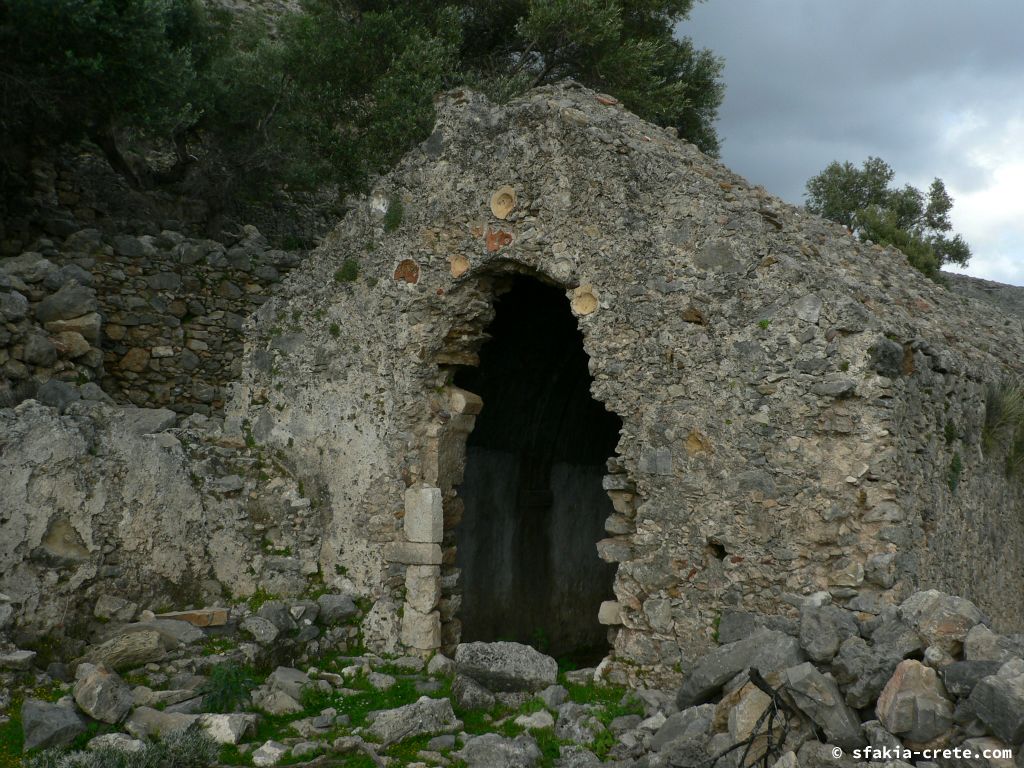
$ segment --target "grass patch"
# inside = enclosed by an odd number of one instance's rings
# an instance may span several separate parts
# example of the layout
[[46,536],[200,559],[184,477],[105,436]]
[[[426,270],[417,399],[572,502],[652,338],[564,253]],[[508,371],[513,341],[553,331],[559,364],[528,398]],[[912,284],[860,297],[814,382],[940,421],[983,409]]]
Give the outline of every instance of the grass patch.
[[216,636],[208,638],[202,646],[201,655],[206,657],[223,654],[234,650],[238,647],[238,643],[230,637],[224,636]]
[[622,686],[589,684],[579,685],[563,682],[569,693],[569,700],[579,704],[597,704],[603,708],[596,711],[595,716],[606,727],[617,717],[628,715],[643,715],[643,707],[641,703],[628,688]]
[[278,600],[279,596],[269,592],[261,586],[256,589],[252,595],[248,598],[247,603],[251,611],[256,612],[266,603],[274,600]]
[[219,713],[228,713],[240,710],[248,700],[250,693],[259,683],[260,679],[254,670],[234,662],[228,662],[214,666],[203,689],[204,696],[203,705],[205,711]]
[[341,283],[352,283],[358,278],[360,270],[359,263],[356,259],[350,257],[345,259],[341,267],[335,271],[334,276],[335,281]]
[[1001,444],[1012,447],[1020,433],[1024,431],[1024,381],[1008,379],[996,384],[989,384],[986,389],[985,400],[985,417],[982,429],[982,445],[987,455],[992,452]]
[[400,226],[404,216],[404,206],[399,196],[395,195],[389,199],[389,204],[383,220],[385,231],[392,232]]
[[432,737],[427,735],[405,740],[391,746],[384,750],[384,754],[396,759],[400,760],[400,765],[407,765],[410,763],[420,761],[416,753],[427,749],[427,745]]
[[22,765],[23,737],[21,714],[21,700],[18,698],[13,700],[8,712],[10,718],[6,723],[0,724],[0,768],[18,768]]

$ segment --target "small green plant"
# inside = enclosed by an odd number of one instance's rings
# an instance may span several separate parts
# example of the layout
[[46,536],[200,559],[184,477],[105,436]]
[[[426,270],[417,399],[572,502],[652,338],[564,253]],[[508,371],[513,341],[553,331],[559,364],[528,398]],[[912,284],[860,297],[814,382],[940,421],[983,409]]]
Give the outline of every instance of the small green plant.
[[955,425],[951,420],[946,422],[944,429],[944,437],[947,445],[951,445],[958,439],[959,435]]
[[963,469],[962,459],[958,451],[954,454],[950,464],[947,476],[947,482],[951,492],[956,492],[959,486]]
[[250,609],[254,612],[258,611],[260,607],[267,602],[278,599],[278,596],[269,592],[261,586],[256,589],[252,595],[248,598],[247,603]]
[[341,283],[349,283],[353,282],[358,278],[360,270],[359,263],[356,259],[350,257],[345,259],[341,267],[335,271],[334,276],[335,281]]
[[218,713],[229,713],[239,710],[248,698],[250,692],[259,682],[251,670],[235,662],[227,662],[213,667],[203,690],[204,695],[203,704],[205,710]]
[[758,327],[765,331],[770,325],[771,321],[768,319],[763,319],[758,322]]
[[49,749],[27,759],[24,764],[26,768],[208,768],[217,762],[220,748],[207,734],[197,727],[168,734],[162,741],[148,744],[138,752],[131,753],[111,748],[104,748],[86,751],[69,751],[58,749]]
[[536,627],[531,636],[531,644],[535,648],[545,654],[550,647],[550,641],[544,629],[540,627]]
[[606,729],[602,729],[596,736],[591,746],[592,751],[602,762],[607,756],[616,743],[616,739],[613,733]]
[[1024,464],[1024,381],[1017,379],[989,385],[986,390],[985,405],[985,417],[982,429],[982,446],[985,453],[992,454],[1000,444],[1007,450],[1006,465],[1007,473],[1011,474]]
[[396,195],[390,198],[388,207],[383,220],[385,231],[389,232],[393,231],[399,227],[402,221],[404,214],[404,208],[401,199]]
[[234,650],[237,646],[237,642],[229,637],[221,636],[215,636],[207,639],[203,645],[201,652],[203,656],[208,656],[219,655]]
[[338,323],[331,323],[329,328],[329,332],[332,337],[337,338],[340,336],[340,327]]

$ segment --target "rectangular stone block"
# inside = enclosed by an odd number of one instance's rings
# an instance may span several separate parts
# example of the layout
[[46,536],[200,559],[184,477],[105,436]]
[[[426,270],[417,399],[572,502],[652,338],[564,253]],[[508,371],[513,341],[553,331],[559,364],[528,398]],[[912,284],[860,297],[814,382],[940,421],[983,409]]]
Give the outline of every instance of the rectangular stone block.
[[455,387],[449,387],[449,399],[451,411],[457,414],[467,414],[472,415],[479,414],[483,407],[482,399],[474,393]]
[[414,486],[406,490],[404,527],[407,538],[412,542],[429,543],[441,543],[443,535],[443,522],[442,495],[439,488],[430,486]]
[[437,608],[441,596],[440,573],[440,567],[429,565],[409,565],[406,571],[406,603],[416,610],[425,614]]
[[205,608],[201,609],[158,614],[156,618],[183,621],[187,622],[197,627],[208,627],[223,626],[227,624],[230,612],[225,608]]
[[437,543],[391,542],[384,546],[384,557],[388,562],[415,565],[440,565],[442,560],[441,547]]
[[405,603],[402,620],[401,637],[402,644],[408,647],[420,650],[430,650],[440,647],[441,641],[441,624],[439,612],[421,613]]
[[616,601],[605,601],[601,603],[599,610],[598,618],[599,624],[612,626],[622,624],[621,608],[621,604]]
[[613,537],[600,540],[597,544],[598,556],[606,562],[624,562],[631,559],[632,555],[631,548],[627,537]]

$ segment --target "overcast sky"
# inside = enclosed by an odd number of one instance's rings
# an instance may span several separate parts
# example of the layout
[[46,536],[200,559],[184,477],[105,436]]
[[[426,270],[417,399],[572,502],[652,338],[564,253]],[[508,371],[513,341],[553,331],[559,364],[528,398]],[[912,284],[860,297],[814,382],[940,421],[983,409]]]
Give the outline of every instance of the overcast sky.
[[896,181],[926,188],[934,176],[942,177],[955,200],[952,221],[974,252],[967,274],[1024,286],[1024,0],[709,0],[697,6],[679,31],[725,58],[726,94],[718,125],[723,142],[722,160],[734,170],[792,203],[802,204],[805,181],[835,159],[859,163],[871,154],[883,158],[896,170]]

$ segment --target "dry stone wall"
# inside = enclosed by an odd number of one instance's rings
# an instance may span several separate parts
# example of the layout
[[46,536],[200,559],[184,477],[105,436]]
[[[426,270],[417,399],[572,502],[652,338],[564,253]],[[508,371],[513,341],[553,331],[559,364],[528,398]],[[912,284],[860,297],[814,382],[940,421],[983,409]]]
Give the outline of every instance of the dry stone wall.
[[32,243],[34,249],[13,257],[0,258],[0,313],[8,324],[0,337],[0,368],[10,403],[32,395],[49,378],[72,384],[96,383],[116,400],[142,407],[168,407],[180,413],[218,413],[223,406],[227,384],[239,376],[243,319],[265,301],[283,274],[300,260],[302,252],[272,249],[256,228],[249,225],[229,243],[194,238],[166,229],[154,234],[106,234],[95,228],[79,229],[61,240],[41,237]]

